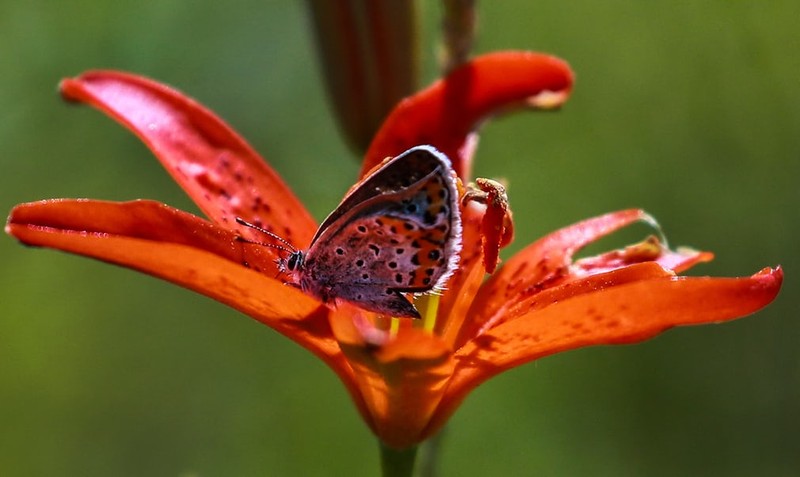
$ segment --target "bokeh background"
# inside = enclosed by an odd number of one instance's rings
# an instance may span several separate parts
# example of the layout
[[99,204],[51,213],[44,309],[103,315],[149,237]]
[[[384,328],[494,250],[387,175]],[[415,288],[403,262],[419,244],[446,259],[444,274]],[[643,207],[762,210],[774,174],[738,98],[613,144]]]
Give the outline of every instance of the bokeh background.
[[[753,317],[719,326],[676,329],[640,345],[588,348],[551,357],[504,374],[478,389],[451,420],[442,451],[441,475],[650,475],[790,476],[800,473],[800,326],[798,286],[800,221],[800,3],[793,0],[664,2],[539,0],[482,3],[478,52],[509,48],[548,51],[569,60],[578,76],[575,94],[561,113],[517,113],[485,126],[476,167],[479,176],[508,178],[518,234],[510,253],[549,231],[584,218],[627,207],[644,207],[660,220],[671,242],[714,251],[718,259],[693,273],[724,276],[750,275],[764,266],[782,264],[788,276],[777,302]],[[209,299],[134,272],[54,251],[26,249],[5,235],[0,240],[0,475],[131,475],[376,475],[378,466],[376,445],[335,376],[312,356],[273,331]],[[145,74],[178,87],[217,111],[259,149],[319,218],[324,218],[353,181],[359,164],[337,132],[321,81],[303,1],[22,1],[0,0],[0,209],[7,211],[16,203],[52,197],[152,198],[192,211],[193,206],[136,138],[96,111],[62,104],[55,91],[59,79],[93,68],[117,68]],[[422,1],[425,84],[435,77],[434,57],[439,3]]]

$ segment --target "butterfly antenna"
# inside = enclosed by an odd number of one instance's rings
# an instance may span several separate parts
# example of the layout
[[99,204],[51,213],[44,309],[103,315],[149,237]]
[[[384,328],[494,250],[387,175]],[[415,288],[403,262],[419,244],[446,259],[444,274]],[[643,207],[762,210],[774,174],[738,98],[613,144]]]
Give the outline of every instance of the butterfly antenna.
[[246,221],[240,217],[236,217],[235,220],[238,224],[254,229],[270,237],[284,245],[280,245],[269,243],[250,241],[243,238],[243,240],[263,246],[293,253],[298,250],[289,242],[276,234],[265,229],[255,224]]

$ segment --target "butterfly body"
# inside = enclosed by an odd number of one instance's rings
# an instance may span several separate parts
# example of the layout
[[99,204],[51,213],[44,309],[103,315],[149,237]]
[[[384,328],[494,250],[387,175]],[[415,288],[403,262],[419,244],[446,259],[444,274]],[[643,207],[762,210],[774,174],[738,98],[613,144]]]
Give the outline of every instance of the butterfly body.
[[419,313],[404,294],[439,291],[456,267],[461,245],[461,225],[455,174],[447,157],[430,146],[419,146],[391,159],[367,177],[351,191],[321,225],[306,252],[295,251],[280,262],[281,269],[286,272],[289,282],[326,303],[344,300],[368,310],[390,316],[419,318]]

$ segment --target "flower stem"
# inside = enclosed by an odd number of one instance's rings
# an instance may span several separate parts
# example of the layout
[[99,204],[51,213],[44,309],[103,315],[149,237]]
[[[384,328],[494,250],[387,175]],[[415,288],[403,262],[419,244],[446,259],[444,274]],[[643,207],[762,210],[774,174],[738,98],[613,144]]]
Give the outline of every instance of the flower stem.
[[469,56],[475,38],[477,18],[475,0],[443,0],[444,12],[442,23],[443,41],[441,65],[444,72],[449,72],[467,60]]
[[423,442],[422,446],[418,472],[418,477],[434,477],[438,475],[440,451],[447,427],[445,427],[436,434]]
[[381,442],[380,447],[381,468],[383,477],[411,477],[413,473],[417,448],[416,446],[400,450],[389,447]]

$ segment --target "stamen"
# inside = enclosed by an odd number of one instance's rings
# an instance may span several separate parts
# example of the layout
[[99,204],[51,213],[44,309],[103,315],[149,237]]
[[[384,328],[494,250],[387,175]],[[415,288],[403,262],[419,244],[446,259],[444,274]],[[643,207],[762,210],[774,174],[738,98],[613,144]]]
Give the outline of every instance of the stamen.
[[400,325],[400,318],[395,317],[391,317],[390,322],[389,334],[392,339],[396,337],[399,331]]
[[415,300],[415,305],[422,317],[422,326],[423,330],[429,333],[433,333],[436,325],[440,295],[436,294],[430,294],[426,295],[422,295]]

